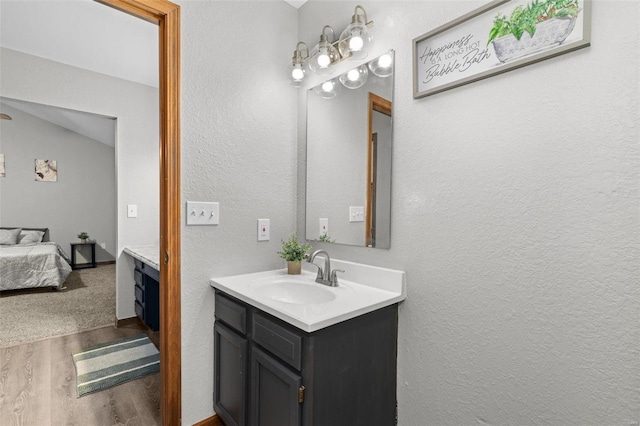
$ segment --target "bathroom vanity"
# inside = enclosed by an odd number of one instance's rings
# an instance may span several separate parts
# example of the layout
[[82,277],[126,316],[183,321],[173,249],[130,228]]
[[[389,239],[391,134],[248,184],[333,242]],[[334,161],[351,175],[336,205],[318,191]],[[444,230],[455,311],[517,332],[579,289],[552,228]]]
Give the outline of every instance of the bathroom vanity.
[[[337,287],[327,287],[314,282],[315,274],[305,272],[299,276],[288,275],[282,270],[215,279],[210,282],[215,289],[214,360],[214,409],[226,425],[284,426],[303,425],[388,426],[396,423],[396,374],[398,315],[398,303],[405,298],[404,272],[381,269],[369,287],[348,279],[360,275],[357,270],[361,265],[332,260],[335,265],[347,271]],[[375,277],[377,273],[369,271],[369,277]]]
[[124,252],[130,255],[134,260],[134,288],[135,298],[134,305],[136,315],[154,332],[159,330],[160,326],[160,309],[159,304],[160,300],[159,291],[160,286],[159,257],[159,248],[156,246],[140,246],[136,247],[125,247]]

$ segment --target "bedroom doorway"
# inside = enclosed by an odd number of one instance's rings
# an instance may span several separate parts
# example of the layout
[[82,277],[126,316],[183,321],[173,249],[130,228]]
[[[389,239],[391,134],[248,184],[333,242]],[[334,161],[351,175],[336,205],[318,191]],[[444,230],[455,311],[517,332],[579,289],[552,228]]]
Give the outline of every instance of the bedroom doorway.
[[[161,319],[160,323],[161,381],[161,402],[162,424],[167,425],[179,425],[181,421],[181,356],[180,277],[180,245],[181,241],[180,204],[180,102],[179,98],[180,76],[180,10],[178,6],[165,0],[102,0],[97,2],[109,7],[100,7],[99,16],[121,12],[154,24],[158,35],[158,41],[147,50],[159,53],[159,108],[153,108],[158,120],[159,138],[155,138],[159,160],[159,175],[154,172],[152,177],[159,186],[159,249],[161,269],[160,284],[160,303]],[[44,67],[24,67],[22,72],[16,71],[15,75],[3,74],[3,95],[36,101],[50,97],[53,91],[57,95],[69,97],[71,92],[65,92],[49,78],[51,67],[58,67],[52,62]],[[74,17],[80,25],[84,22],[64,8],[73,2],[51,2],[59,13]],[[81,104],[93,102],[95,92],[102,87],[98,85],[91,89],[80,92]],[[20,63],[29,62],[29,58],[8,47],[3,52],[3,64],[8,57],[21,58]],[[8,87],[11,77],[18,77],[24,74],[33,77],[28,81],[24,81]],[[129,131],[128,137],[135,140],[141,134]],[[118,35],[117,28],[110,27],[114,39]],[[6,2],[7,8],[24,2]],[[138,114],[146,113],[145,108],[139,108],[134,111]],[[38,88],[46,89],[47,95],[37,93]],[[39,9],[29,16],[44,15]],[[65,48],[61,43],[50,43],[51,46]],[[106,111],[107,114],[117,116],[117,112]],[[9,26],[2,24],[3,32]],[[34,52],[33,56],[45,58]],[[136,39],[131,36],[129,43]]]
[[166,0],[95,0],[101,3],[158,25],[159,35],[160,67],[160,252],[162,271],[160,277],[160,310],[161,314],[160,327],[161,340],[160,344],[162,392],[161,413],[163,426],[181,425],[181,343],[180,274],[181,218],[180,183],[180,7]]

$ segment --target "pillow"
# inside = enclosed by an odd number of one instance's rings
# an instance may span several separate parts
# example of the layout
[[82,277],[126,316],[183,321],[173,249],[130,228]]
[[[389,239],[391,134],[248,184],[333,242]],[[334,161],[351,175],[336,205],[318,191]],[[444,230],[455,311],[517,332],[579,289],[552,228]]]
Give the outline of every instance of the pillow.
[[44,235],[44,231],[30,230],[22,230],[19,234],[18,240],[18,244],[25,244],[38,243],[42,242],[42,239]]
[[21,228],[17,228],[13,229],[0,229],[0,245],[12,245],[17,244],[19,235],[21,231]]

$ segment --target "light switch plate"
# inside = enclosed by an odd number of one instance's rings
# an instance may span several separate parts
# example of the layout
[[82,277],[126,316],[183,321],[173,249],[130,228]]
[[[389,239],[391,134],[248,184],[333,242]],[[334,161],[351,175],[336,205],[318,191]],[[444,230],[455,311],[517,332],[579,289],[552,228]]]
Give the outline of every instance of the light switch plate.
[[127,217],[130,218],[136,218],[137,216],[137,205],[133,204],[129,204],[131,205],[127,205]]
[[186,206],[186,225],[219,225],[219,202],[197,202],[187,201]]
[[330,233],[329,232],[328,221],[328,218],[319,218],[319,236]]
[[258,219],[257,240],[260,241],[268,241],[270,237],[270,220],[268,219]]
[[364,222],[364,206],[350,206],[349,211],[349,221],[352,222]]

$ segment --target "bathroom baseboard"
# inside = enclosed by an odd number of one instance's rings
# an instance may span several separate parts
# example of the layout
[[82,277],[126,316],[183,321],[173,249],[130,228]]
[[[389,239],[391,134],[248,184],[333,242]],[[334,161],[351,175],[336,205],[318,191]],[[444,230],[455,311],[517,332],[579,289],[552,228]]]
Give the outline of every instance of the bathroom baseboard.
[[193,425],[194,426],[225,426],[217,415],[213,416],[205,419]]

